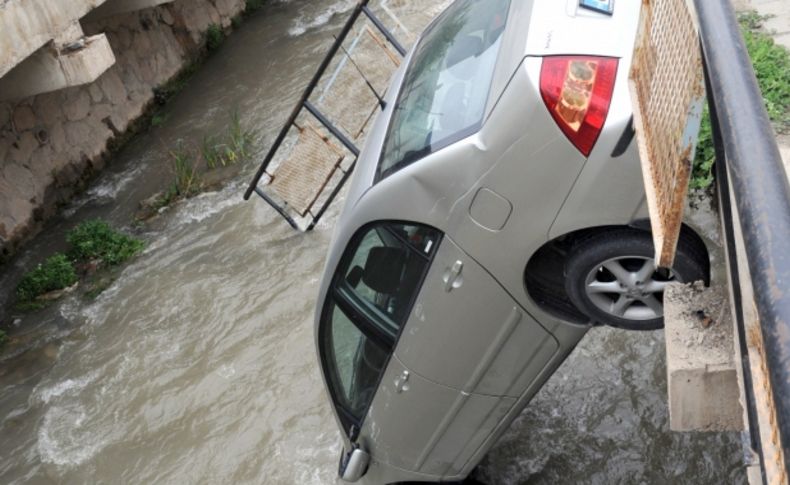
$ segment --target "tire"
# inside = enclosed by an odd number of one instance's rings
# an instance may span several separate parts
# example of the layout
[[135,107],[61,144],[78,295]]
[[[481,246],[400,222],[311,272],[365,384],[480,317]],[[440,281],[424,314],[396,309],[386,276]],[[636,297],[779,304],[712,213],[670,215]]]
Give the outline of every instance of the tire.
[[592,234],[577,241],[573,246],[566,261],[564,270],[566,291],[573,304],[595,322],[614,327],[632,330],[654,330],[663,328],[663,290],[669,282],[688,283],[701,280],[707,283],[709,263],[707,253],[703,246],[687,234],[681,232],[673,268],[668,272],[664,270],[655,271],[654,262],[654,249],[651,233],[629,228],[618,228]]

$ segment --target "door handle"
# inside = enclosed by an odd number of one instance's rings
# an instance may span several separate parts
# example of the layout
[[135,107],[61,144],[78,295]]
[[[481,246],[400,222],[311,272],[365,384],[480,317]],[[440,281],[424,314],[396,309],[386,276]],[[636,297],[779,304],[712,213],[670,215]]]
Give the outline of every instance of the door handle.
[[397,378],[395,379],[394,383],[396,391],[399,394],[405,391],[409,390],[408,382],[410,374],[408,370],[404,370],[402,374]]
[[454,289],[458,288],[462,285],[463,281],[462,275],[463,265],[463,261],[457,260],[452,266],[446,270],[444,276],[443,275],[444,288],[446,292],[450,292]]

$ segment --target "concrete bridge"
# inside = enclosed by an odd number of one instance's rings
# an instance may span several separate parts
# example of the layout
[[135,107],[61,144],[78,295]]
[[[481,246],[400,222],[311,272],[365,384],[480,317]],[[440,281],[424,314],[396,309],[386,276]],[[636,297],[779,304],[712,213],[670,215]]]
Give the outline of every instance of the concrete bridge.
[[154,99],[154,89],[171,79],[203,50],[205,32],[212,24],[229,30],[233,18],[245,10],[246,0],[0,0],[0,262],[10,256],[24,240],[36,233],[42,222],[84,185],[91,175],[104,166],[108,141],[127,130],[131,122],[139,118]]
[[151,8],[174,0],[78,0],[54,2],[50,0],[4,0],[0,6],[0,100],[12,100],[93,82],[116,62],[113,50],[104,33],[86,36],[79,21],[84,17],[89,21],[121,13]]

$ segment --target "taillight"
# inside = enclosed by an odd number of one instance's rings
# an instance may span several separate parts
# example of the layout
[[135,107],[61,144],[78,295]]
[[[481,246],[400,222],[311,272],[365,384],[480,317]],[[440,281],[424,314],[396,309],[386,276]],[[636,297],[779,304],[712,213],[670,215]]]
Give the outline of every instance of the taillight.
[[589,156],[601,132],[607,116],[614,88],[618,64],[618,59],[599,57],[557,56],[544,58],[540,78],[540,89],[542,97],[552,116],[562,131],[585,157]]

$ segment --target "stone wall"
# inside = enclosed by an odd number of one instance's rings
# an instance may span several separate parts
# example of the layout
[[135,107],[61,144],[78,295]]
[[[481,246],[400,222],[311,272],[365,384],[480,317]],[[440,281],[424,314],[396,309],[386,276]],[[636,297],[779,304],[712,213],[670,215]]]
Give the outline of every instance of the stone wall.
[[108,142],[128,129],[131,123],[142,115],[154,97],[154,89],[175,76],[184,65],[194,60],[203,47],[203,34],[212,23],[229,28],[233,17],[240,14],[245,4],[245,0],[179,0],[157,7],[118,15],[91,22],[82,22],[86,34],[106,33],[116,57],[116,63],[92,84],[39,95],[13,102],[0,102],[0,262],[14,252],[23,241],[33,235],[45,220],[84,186],[87,180],[104,165]]

